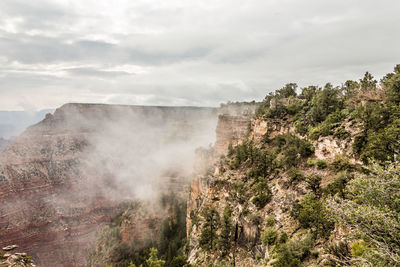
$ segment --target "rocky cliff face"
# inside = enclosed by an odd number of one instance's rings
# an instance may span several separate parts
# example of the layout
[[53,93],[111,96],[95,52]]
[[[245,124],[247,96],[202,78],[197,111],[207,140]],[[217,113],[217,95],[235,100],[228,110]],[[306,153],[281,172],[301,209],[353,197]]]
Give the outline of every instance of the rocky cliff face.
[[119,212],[126,202],[136,198],[151,198],[170,186],[167,180],[161,179],[167,171],[180,171],[184,173],[191,169],[192,160],[188,155],[193,152],[195,147],[213,142],[213,136],[209,134],[215,129],[216,113],[215,109],[119,106],[86,104],[67,104],[55,111],[54,115],[48,114],[44,120],[28,129],[0,154],[0,246],[8,244],[18,244],[20,250],[32,255],[38,266],[83,266],[89,253],[93,250],[96,230]]
[[[282,167],[265,178],[271,191],[271,198],[266,205],[260,208],[255,205],[253,201],[257,193],[256,183],[249,172],[251,168],[248,162],[243,166],[231,168],[232,159],[226,158],[229,143],[236,145],[251,139],[256,147],[260,147],[268,141],[279,135],[291,134],[301,139],[305,138],[295,133],[295,128],[288,119],[266,120],[240,116],[219,116],[215,149],[223,157],[219,159],[214,158],[211,171],[198,176],[192,181],[187,207],[187,229],[190,245],[189,262],[196,266],[271,266],[268,260],[260,261],[264,258],[268,259],[271,253],[270,249],[262,244],[261,237],[263,230],[268,226],[266,222],[268,218],[273,218],[272,227],[278,229],[280,233],[286,233],[292,239],[301,240],[306,234],[300,228],[297,221],[290,215],[293,205],[311,191],[304,180],[294,183],[289,171]],[[222,219],[226,207],[230,207],[231,213],[230,218],[231,222],[229,243],[230,247],[225,256],[221,253],[221,248],[209,251],[202,248],[200,242],[205,221],[204,214],[209,209],[215,209]],[[332,136],[322,137],[316,141],[312,142],[314,152],[309,162],[320,160],[330,163],[336,160],[337,155],[350,155],[352,140],[357,133],[352,125],[346,120],[346,128],[351,134],[347,139],[341,140]],[[320,168],[310,163],[302,163],[298,167],[303,177],[322,177],[321,186],[325,188],[334,181],[336,172],[330,168]],[[334,229],[328,240],[340,240],[343,236],[343,229]],[[316,253],[323,253],[323,248],[326,240],[320,238],[315,248]],[[358,164],[358,161],[350,157],[351,164]],[[305,266],[310,266],[315,263],[309,261]],[[217,230],[217,235],[221,234],[221,230]]]
[[222,154],[226,153],[230,144],[234,146],[238,145],[245,137],[249,131],[250,127],[250,123],[251,121],[249,116],[221,114],[218,118],[218,122],[216,130],[217,137],[215,147],[216,152]]

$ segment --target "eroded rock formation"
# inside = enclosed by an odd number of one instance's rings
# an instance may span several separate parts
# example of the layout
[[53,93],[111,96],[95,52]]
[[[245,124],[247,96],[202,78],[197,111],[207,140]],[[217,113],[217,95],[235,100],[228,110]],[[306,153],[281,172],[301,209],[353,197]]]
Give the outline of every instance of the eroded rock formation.
[[38,266],[84,266],[88,253],[93,250],[96,230],[120,211],[124,203],[135,198],[150,198],[170,185],[162,180],[162,174],[168,171],[184,171],[192,167],[188,152],[193,153],[195,147],[213,142],[213,136],[208,134],[215,130],[216,113],[214,109],[201,108],[120,106],[89,104],[68,104],[56,110],[54,114],[48,114],[44,120],[28,129],[0,154],[0,242],[0,246],[8,244],[19,244],[18,250],[26,252],[34,258]]

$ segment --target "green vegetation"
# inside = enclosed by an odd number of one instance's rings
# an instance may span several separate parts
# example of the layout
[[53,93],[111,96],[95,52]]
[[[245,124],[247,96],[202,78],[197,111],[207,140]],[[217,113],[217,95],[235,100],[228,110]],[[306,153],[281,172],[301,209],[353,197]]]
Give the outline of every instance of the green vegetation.
[[200,247],[205,250],[211,250],[216,249],[216,247],[218,239],[217,231],[220,225],[220,218],[218,213],[216,209],[211,207],[206,209],[205,209],[203,213],[204,221],[206,222],[204,222],[199,242]]
[[345,191],[346,198],[329,199],[329,204],[332,217],[339,223],[353,230],[353,238],[363,240],[354,244],[352,249],[356,259],[361,267],[363,263],[367,262],[374,266],[397,266],[400,262],[400,245],[399,241],[400,235],[400,164],[397,162],[384,167],[374,164],[369,167],[369,174],[361,175],[357,176],[347,184]]
[[223,257],[226,256],[229,251],[231,247],[232,235],[232,227],[231,214],[231,210],[229,206],[225,206],[224,212],[221,225],[221,232],[219,237],[218,246],[221,253]]
[[287,266],[294,267],[301,266],[302,261],[310,255],[310,251],[313,246],[315,242],[313,239],[311,234],[305,234],[305,235],[294,238],[281,243],[278,243],[272,251],[273,255],[274,261],[272,265],[275,267],[289,267]]
[[291,212],[292,216],[299,221],[301,227],[309,229],[318,236],[327,237],[333,229],[334,225],[329,216],[329,214],[324,202],[316,197],[314,194],[307,194],[299,203],[295,203]]
[[271,226],[267,226],[269,227],[266,227],[261,236],[261,240],[264,246],[268,245],[272,245],[275,241],[277,239],[278,233],[278,232],[275,227]]
[[[161,199],[160,203],[168,212],[171,215],[161,222],[158,231],[158,237],[150,238],[146,241],[133,240],[129,243],[122,242],[121,235],[121,224],[123,218],[129,220],[130,216],[140,216],[139,214],[144,211],[140,202],[133,202],[125,209],[124,213],[121,213],[110,221],[100,232],[98,239],[98,249],[89,257],[88,266],[96,266],[100,264],[105,264],[101,260],[106,260],[109,265],[116,267],[123,267],[140,266],[147,267],[151,266],[182,267],[187,263],[185,254],[186,236],[186,201],[178,198],[172,195],[164,195]],[[157,222],[149,222],[151,227],[156,227]]]
[[158,250],[154,248],[151,248],[150,252],[150,256],[149,257],[146,261],[148,267],[161,267],[165,266],[165,261],[163,260],[158,259],[157,253],[158,255]]
[[[244,250],[256,260],[263,260],[273,266],[308,266],[320,264],[327,266],[399,266],[400,262],[400,166],[398,159],[400,148],[400,65],[396,65],[394,73],[389,73],[378,83],[368,71],[360,81],[347,81],[340,86],[335,87],[328,83],[323,87],[311,86],[300,89],[293,83],[288,84],[274,93],[269,93],[256,109],[256,119],[268,121],[264,137],[250,135],[237,146],[229,145],[227,156],[221,158],[220,164],[225,173],[209,182],[218,190],[226,189],[229,196],[221,202],[213,199],[190,213],[191,222],[198,226],[200,252],[205,251],[208,258],[219,258],[221,263],[235,258],[235,252]],[[133,251],[131,245],[113,246],[120,238],[120,218],[116,218],[112,225],[103,232],[114,251],[112,262],[149,265],[149,258],[160,264],[165,260],[165,266],[184,266],[186,262],[184,247],[185,243],[184,208],[171,205],[176,215],[163,222],[156,242],[140,251]],[[332,152],[318,148],[318,155],[314,155],[314,146],[319,140],[340,143],[341,153],[333,157]],[[336,226],[335,234],[341,229],[350,234],[340,242],[331,234]],[[271,208],[282,204],[282,214],[274,213]],[[288,219],[294,228],[285,225],[288,211],[292,217]],[[282,198],[282,190],[288,190],[287,198]],[[159,255],[153,251],[151,247],[158,248]],[[272,192],[279,192],[275,200]],[[231,208],[235,207],[233,217]]]
[[261,181],[256,184],[253,188],[254,188],[255,195],[252,200],[252,202],[256,207],[260,209],[265,207],[266,204],[270,201],[272,197],[272,193],[268,186],[268,184],[264,181],[260,179]]

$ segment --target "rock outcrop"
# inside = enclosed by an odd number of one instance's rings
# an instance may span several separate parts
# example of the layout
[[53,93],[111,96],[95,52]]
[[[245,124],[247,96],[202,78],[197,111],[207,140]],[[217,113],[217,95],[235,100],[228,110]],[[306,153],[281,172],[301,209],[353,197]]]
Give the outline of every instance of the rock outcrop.
[[[300,139],[306,138],[297,134],[293,125],[287,118],[279,119],[267,119],[222,115],[218,122],[215,150],[226,157],[219,159],[215,157],[210,161],[212,170],[199,175],[192,181],[190,193],[187,204],[187,235],[190,245],[189,262],[196,266],[229,266],[269,266],[269,248],[262,245],[261,236],[268,218],[273,218],[273,227],[295,239],[304,235],[297,222],[290,214],[294,204],[311,191],[304,179],[298,182],[293,182],[288,171],[282,166],[265,178],[266,182],[271,193],[271,199],[261,208],[256,206],[253,202],[257,189],[254,185],[258,179],[252,178],[250,173],[251,167],[249,161],[243,166],[231,167],[232,159],[226,156],[227,149],[230,142],[234,146],[251,139],[256,147],[261,147],[278,135],[290,134]],[[221,221],[226,207],[230,207],[231,235],[229,242],[231,247],[224,257],[219,249],[208,251],[201,248],[200,241],[203,227],[205,211],[212,208],[220,215]],[[352,132],[348,139],[340,140],[332,136],[322,137],[317,141],[310,143],[315,151],[309,161],[322,160],[331,163],[337,155],[349,155],[351,140],[356,133]],[[304,177],[322,177],[321,187],[326,188],[338,174],[332,169],[318,168],[303,161],[298,167]],[[345,234],[336,228],[330,236],[330,240],[339,240]],[[320,240],[314,250],[323,253],[323,245],[326,240]],[[356,159],[349,157],[350,164],[357,164]],[[351,131],[354,127],[349,126],[347,130]],[[266,258],[264,262],[259,259]]]
[[16,245],[9,245],[7,246],[2,248],[2,250],[6,252],[4,253],[0,253],[0,267],[36,267],[32,259],[33,258],[29,256],[28,257],[26,253],[22,252],[17,252],[13,253],[12,251],[18,248],[20,246]]
[[238,145],[244,138],[249,131],[250,127],[250,123],[251,121],[249,116],[241,116],[243,115],[238,116],[225,114],[221,114],[218,119],[217,130],[216,128],[217,137],[215,147],[216,152],[222,154],[226,153],[230,144],[234,146]]
[[[89,253],[94,247],[96,231],[119,212],[126,202],[136,198],[149,197],[158,190],[168,188],[169,184],[163,183],[162,176],[170,167],[179,172],[185,168],[191,168],[191,160],[184,151],[194,151],[195,146],[206,145],[214,140],[212,134],[216,121],[216,110],[207,108],[121,106],[91,104],[66,104],[52,114],[48,114],[44,120],[28,129],[0,154],[0,242],[0,246],[11,244],[19,244],[18,251],[24,251],[33,257],[38,266],[83,266]],[[176,146],[184,161],[171,152],[170,146]]]

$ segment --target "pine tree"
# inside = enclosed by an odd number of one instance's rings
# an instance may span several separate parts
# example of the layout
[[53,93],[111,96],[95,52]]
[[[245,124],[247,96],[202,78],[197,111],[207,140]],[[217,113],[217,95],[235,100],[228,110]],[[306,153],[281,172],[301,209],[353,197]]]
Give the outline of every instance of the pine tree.
[[224,212],[221,229],[221,233],[219,239],[219,249],[221,250],[222,256],[226,256],[228,252],[231,247],[231,234],[232,230],[231,211],[230,207],[227,205],[224,210]]
[[157,253],[158,255],[158,250],[155,248],[151,248],[150,252],[150,256],[146,261],[147,265],[150,267],[163,267],[165,265],[165,261],[163,260],[158,259]]
[[204,211],[203,216],[205,220],[199,241],[200,247],[206,250],[213,250],[215,247],[216,243],[218,239],[217,231],[220,224],[220,218],[218,212],[214,209],[216,208],[209,208]]

